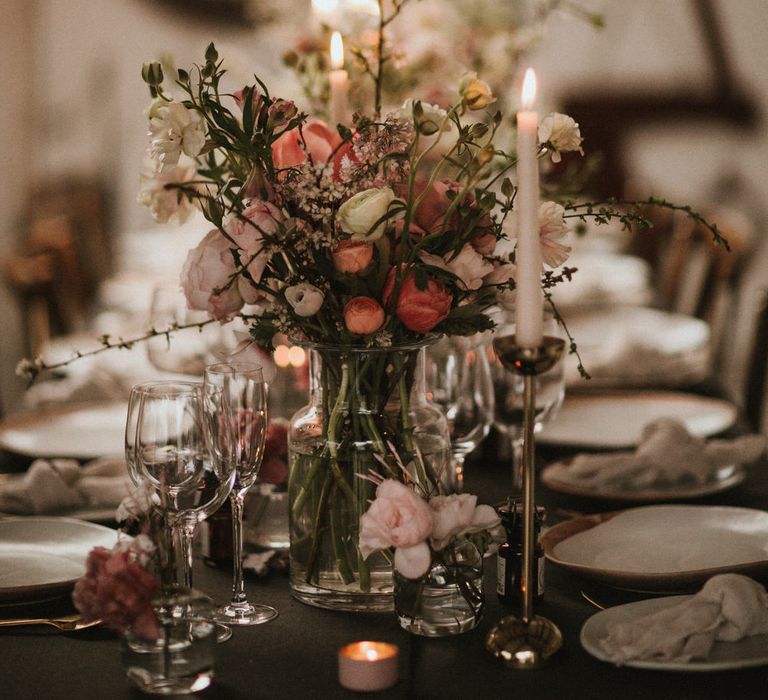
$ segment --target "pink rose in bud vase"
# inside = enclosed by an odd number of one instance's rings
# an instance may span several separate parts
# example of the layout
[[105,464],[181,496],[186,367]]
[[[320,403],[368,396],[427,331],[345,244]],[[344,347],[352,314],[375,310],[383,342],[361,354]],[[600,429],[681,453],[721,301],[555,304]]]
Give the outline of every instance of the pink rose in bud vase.
[[[395,306],[396,315],[406,328],[418,333],[427,333],[450,314],[453,298],[442,283],[429,278],[425,290],[418,289],[413,272],[410,272],[402,282]],[[383,295],[384,305],[388,308],[394,287],[395,268],[391,269],[385,284]]]
[[310,157],[315,164],[328,162],[335,150],[342,142],[338,132],[332,129],[321,120],[309,119],[301,128],[297,127],[284,133],[272,143],[272,155],[274,167],[279,170],[300,166]]
[[359,240],[348,240],[340,242],[331,252],[334,267],[338,272],[349,274],[356,274],[366,269],[369,265],[372,259],[373,253],[373,244]]
[[359,296],[351,299],[344,307],[344,319],[346,327],[351,333],[359,335],[367,335],[376,331],[383,325],[385,318],[385,313],[383,307],[375,300],[369,297],[363,296]]

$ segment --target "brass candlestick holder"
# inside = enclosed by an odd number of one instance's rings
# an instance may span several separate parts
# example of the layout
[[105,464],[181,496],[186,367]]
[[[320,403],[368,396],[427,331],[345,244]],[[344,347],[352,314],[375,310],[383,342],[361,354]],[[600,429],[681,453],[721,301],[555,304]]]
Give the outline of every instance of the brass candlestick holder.
[[530,668],[538,666],[562,647],[562,635],[558,627],[548,619],[533,614],[533,592],[535,548],[534,534],[535,490],[535,447],[534,443],[536,375],[541,374],[552,368],[563,355],[565,344],[563,339],[546,336],[540,347],[526,348],[518,346],[515,335],[498,337],[493,340],[494,349],[506,370],[522,375],[524,382],[523,448],[523,556],[521,613],[519,617],[511,616],[503,618],[492,629],[486,641],[486,649],[493,655],[514,668]]

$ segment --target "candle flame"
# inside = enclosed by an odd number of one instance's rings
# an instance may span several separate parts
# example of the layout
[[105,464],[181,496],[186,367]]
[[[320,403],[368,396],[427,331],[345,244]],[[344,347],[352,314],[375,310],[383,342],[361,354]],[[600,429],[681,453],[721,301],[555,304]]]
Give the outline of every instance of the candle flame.
[[524,110],[530,110],[534,103],[536,95],[536,78],[535,73],[532,68],[528,68],[525,72],[522,89],[522,106]]
[[343,68],[344,62],[344,52],[343,41],[340,32],[334,31],[331,38],[330,53],[331,67],[335,70]]

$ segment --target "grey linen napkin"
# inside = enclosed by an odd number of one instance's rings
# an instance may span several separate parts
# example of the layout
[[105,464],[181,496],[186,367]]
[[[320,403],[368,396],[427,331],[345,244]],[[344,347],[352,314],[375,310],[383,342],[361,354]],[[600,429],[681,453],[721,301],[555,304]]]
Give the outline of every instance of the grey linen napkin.
[[644,660],[689,661],[695,659],[706,659],[715,641],[735,641],[749,636],[768,633],[768,594],[763,586],[748,577],[735,574],[723,574],[710,578],[697,595],[673,607],[630,621],[613,623],[607,627],[608,636],[598,641],[601,647],[610,660],[619,665],[632,660]]
[[553,469],[552,476],[560,480],[596,488],[615,487],[638,489],[687,481],[702,484],[714,479],[718,469],[730,465],[754,462],[766,451],[766,438],[761,435],[748,435],[729,440],[723,439],[708,440],[690,434],[683,423],[673,418],[662,418],[646,426],[643,431],[637,448],[633,451],[622,451],[605,454],[579,454],[568,464]]
[[0,484],[0,512],[12,514],[40,514],[64,512],[80,508],[115,508],[132,489],[123,459],[99,458],[81,467],[76,461],[67,459],[35,460],[25,474],[10,476]]

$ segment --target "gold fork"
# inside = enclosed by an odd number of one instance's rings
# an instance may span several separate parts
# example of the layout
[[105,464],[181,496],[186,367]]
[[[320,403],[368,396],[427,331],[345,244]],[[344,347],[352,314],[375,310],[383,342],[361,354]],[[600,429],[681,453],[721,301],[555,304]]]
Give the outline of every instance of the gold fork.
[[100,624],[101,620],[97,620],[88,622],[83,621],[80,615],[75,614],[53,618],[28,618],[6,619],[0,619],[0,627],[4,627],[30,625],[50,625],[62,631],[77,631]]

